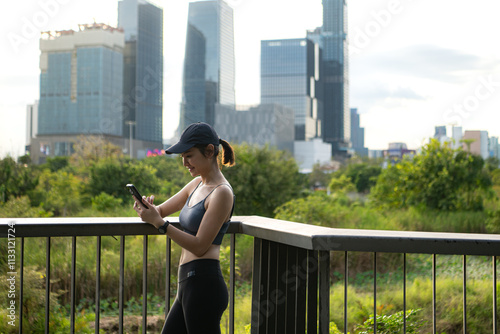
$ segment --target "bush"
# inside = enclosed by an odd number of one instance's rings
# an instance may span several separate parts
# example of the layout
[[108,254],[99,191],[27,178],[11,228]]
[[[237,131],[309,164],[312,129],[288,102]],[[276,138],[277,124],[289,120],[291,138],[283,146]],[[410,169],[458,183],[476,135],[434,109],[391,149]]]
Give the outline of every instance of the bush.
[[[404,329],[404,320],[406,319],[406,333],[418,333],[418,329],[425,323],[422,319],[417,318],[417,314],[422,310],[420,308],[415,310],[407,310],[405,315],[403,311],[402,311],[389,315],[376,315],[376,325],[377,333],[384,334],[401,333]],[[362,330],[358,334],[368,334],[374,332],[374,317],[372,314],[364,323],[356,328],[356,330]]]
[[92,198],[92,209],[103,212],[104,211],[112,210],[122,205],[123,200],[120,198],[115,198],[112,196],[103,192],[101,194]]

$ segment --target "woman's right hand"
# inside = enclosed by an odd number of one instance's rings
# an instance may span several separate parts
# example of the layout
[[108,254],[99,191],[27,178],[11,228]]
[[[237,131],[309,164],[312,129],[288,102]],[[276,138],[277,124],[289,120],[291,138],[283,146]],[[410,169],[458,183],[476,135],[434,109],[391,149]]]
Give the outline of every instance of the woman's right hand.
[[153,204],[155,198],[154,195],[153,195],[143,198],[149,205],[150,203],[150,207],[155,209],[162,218],[163,218],[162,213],[161,215],[161,210],[160,206],[157,206]]

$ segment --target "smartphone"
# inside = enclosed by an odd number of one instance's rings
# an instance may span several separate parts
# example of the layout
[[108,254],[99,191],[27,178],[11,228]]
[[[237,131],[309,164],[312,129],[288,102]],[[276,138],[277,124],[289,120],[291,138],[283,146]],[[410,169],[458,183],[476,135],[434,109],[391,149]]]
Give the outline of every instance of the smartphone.
[[130,193],[134,196],[139,200],[140,200],[142,204],[146,209],[148,208],[144,202],[144,201],[141,194],[138,191],[136,187],[132,184],[127,184],[126,187]]

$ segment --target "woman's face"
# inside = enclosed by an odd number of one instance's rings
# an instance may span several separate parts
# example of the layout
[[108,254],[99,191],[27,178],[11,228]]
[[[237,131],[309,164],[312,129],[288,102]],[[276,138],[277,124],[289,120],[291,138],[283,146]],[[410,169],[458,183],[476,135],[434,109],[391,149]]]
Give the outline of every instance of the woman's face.
[[210,167],[210,159],[203,155],[199,149],[194,147],[181,154],[182,160],[183,160],[183,164],[189,171],[192,176],[198,176]]

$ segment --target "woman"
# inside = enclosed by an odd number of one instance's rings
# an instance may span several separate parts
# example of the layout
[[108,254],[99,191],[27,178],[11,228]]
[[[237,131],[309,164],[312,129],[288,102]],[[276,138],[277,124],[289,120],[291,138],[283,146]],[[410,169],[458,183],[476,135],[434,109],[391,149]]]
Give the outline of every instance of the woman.
[[[134,208],[143,221],[153,225],[182,247],[179,270],[178,285],[178,293],[165,322],[162,333],[174,334],[185,333],[202,333],[207,334],[220,333],[220,319],[228,303],[228,292],[220,268],[219,256],[222,239],[227,230],[234,206],[234,195],[230,185],[221,172],[218,164],[219,144],[222,145],[222,164],[229,166],[234,165],[234,151],[228,142],[220,139],[214,129],[206,123],[194,123],[187,127],[182,134],[178,143],[166,150],[167,154],[177,153],[181,154],[184,165],[195,178],[174,196],[158,206],[153,205],[154,196],[144,197],[145,206],[135,199]],[[182,230],[170,225],[162,219],[180,210],[179,220]]]

